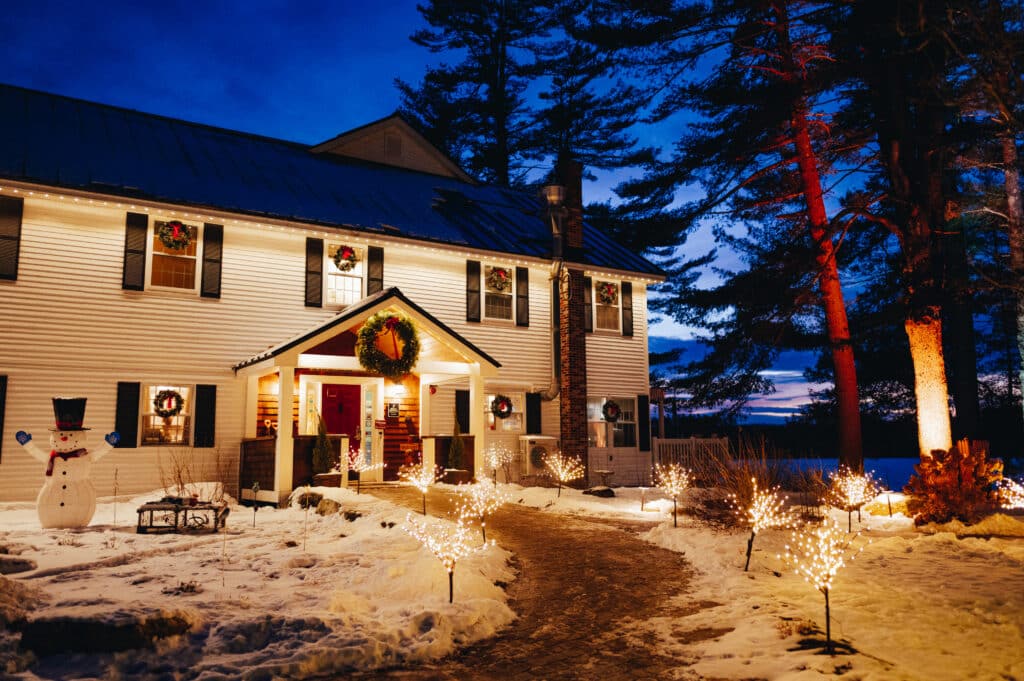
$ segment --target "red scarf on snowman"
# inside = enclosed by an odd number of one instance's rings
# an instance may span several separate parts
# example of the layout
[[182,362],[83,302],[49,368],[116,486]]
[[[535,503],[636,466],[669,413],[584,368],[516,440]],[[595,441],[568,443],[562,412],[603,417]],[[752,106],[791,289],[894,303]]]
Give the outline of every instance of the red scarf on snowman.
[[54,461],[56,458],[60,458],[66,461],[71,458],[77,458],[87,454],[87,450],[83,448],[77,449],[65,452],[58,452],[54,450],[51,451],[45,475],[48,477],[52,477],[53,473]]

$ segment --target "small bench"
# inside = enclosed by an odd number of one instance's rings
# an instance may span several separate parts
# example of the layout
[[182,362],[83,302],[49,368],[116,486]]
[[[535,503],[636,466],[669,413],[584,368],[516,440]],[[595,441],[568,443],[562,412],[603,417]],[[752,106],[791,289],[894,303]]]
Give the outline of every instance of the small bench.
[[196,531],[209,530],[216,532],[225,525],[230,509],[226,504],[215,504],[208,502],[198,502],[194,503],[162,500],[158,502],[148,502],[137,508],[138,518],[137,533]]

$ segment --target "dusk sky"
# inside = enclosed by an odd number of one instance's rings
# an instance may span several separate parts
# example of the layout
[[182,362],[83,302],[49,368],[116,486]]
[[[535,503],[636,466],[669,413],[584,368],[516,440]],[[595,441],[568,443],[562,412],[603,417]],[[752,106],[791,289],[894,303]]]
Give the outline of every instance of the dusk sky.
[[[427,65],[440,62],[442,58],[411,42],[408,35],[425,25],[413,0],[384,0],[377,2],[289,2],[285,0],[256,0],[245,3],[215,2],[202,5],[174,0],[158,3],[121,2],[89,3],[20,0],[7,4],[0,18],[5,40],[0,43],[0,61],[5,67],[2,82],[211,125],[304,143],[314,144],[394,112],[400,103],[394,78],[418,83]],[[807,398],[801,371],[806,355],[784,357],[776,368],[779,393],[755,403],[757,419],[775,421]],[[616,178],[607,176],[583,189],[588,201],[608,199]],[[687,336],[689,331],[669,322],[653,325],[651,335]],[[670,142],[648,129],[645,142],[666,147]],[[710,245],[707,237],[696,236],[689,243],[702,252]]]

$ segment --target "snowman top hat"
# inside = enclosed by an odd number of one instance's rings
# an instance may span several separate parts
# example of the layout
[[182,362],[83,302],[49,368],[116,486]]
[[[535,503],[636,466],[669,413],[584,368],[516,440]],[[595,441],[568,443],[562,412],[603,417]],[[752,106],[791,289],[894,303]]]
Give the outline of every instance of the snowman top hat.
[[52,397],[56,426],[52,431],[81,431],[90,429],[82,427],[87,398],[83,397]]

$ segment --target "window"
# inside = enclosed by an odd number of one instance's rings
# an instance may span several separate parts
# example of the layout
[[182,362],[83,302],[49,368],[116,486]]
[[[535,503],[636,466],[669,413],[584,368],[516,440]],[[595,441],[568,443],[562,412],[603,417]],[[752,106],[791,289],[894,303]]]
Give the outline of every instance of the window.
[[485,296],[484,301],[484,318],[513,320],[513,297],[514,277],[512,268],[501,266],[484,266],[483,271]]
[[590,447],[602,448],[617,447],[635,447],[637,443],[636,418],[636,398],[608,397],[610,398],[588,398],[587,409],[588,431],[588,443]]
[[365,268],[365,252],[361,249],[343,244],[328,244],[326,251],[327,260],[325,270],[327,275],[326,282],[326,304],[336,306],[348,306],[363,298],[363,275]]
[[[487,428],[492,431],[508,433],[525,433],[524,426],[525,398],[523,393],[494,393],[486,395],[486,410]],[[492,405],[495,399],[499,394],[510,399],[512,404],[512,413],[504,418],[497,417],[492,411]]]
[[142,392],[142,435],[141,442],[142,446],[167,445],[190,445],[190,437],[192,398],[192,391],[190,386],[148,385]]
[[197,288],[197,255],[199,251],[200,230],[197,226],[185,224],[179,221],[154,221],[151,243],[151,270],[150,286],[192,291]]
[[620,325],[620,291],[618,283],[605,281],[595,281],[594,296],[596,329],[619,331]]

